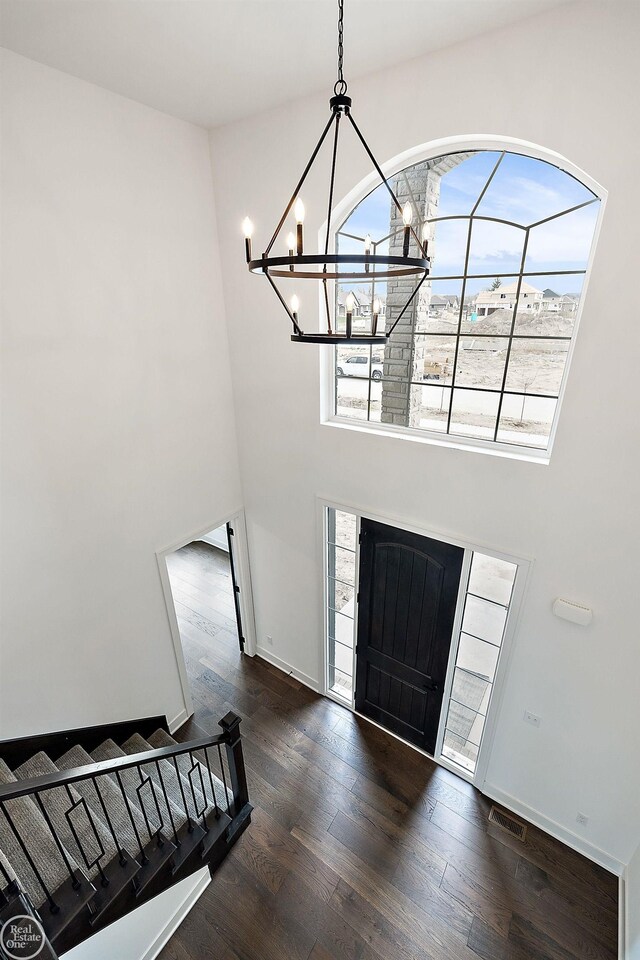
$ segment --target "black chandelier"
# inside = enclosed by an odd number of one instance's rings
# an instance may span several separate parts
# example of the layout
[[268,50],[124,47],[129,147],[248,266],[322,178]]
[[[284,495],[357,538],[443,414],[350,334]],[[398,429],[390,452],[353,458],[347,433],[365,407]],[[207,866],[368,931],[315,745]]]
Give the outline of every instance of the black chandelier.
[[[392,189],[355,121],[351,112],[352,100],[347,94],[347,85],[343,75],[343,0],[338,0],[338,74],[330,104],[331,115],[264,252],[258,260],[252,257],[253,224],[247,216],[243,223],[246,259],[249,272],[265,275],[293,324],[292,341],[299,342],[346,344],[384,344],[416,296],[430,269],[426,237],[419,238],[412,226],[412,208],[408,201],[403,207]],[[341,118],[348,120],[403,220],[402,256],[376,253],[369,234],[365,239],[362,253],[337,254],[329,252],[334,187]],[[328,285],[330,281],[376,281],[405,277],[420,278],[389,331],[378,332],[380,308],[378,300],[373,301],[369,331],[353,331],[354,298],[352,292],[347,296],[345,306],[345,333],[339,333],[332,327]],[[333,127],[333,142],[329,186],[327,226],[323,253],[309,254],[304,252],[304,221],[305,211],[300,192],[324,142]],[[293,295],[289,306],[273,278],[306,280],[313,279],[323,284],[327,331],[312,333],[304,332],[301,325],[298,296]],[[289,233],[286,242],[287,256],[270,256],[274,244],[293,208],[296,224],[295,233]],[[417,246],[417,256],[409,256],[412,237]]]

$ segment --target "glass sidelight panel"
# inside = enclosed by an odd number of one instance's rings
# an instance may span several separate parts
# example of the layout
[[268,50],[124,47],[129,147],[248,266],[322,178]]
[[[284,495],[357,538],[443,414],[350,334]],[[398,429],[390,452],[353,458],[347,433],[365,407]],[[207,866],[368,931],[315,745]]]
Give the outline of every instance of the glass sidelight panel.
[[466,599],[462,630],[473,636],[499,646],[501,642],[506,618],[506,608],[499,604],[468,593]]
[[469,581],[469,592],[477,596],[500,603],[508,607],[511,597],[515,575],[517,568],[513,563],[494,557],[474,552]]
[[445,735],[442,753],[446,757],[454,762],[459,766],[473,774],[477,763],[478,751],[478,746],[447,729]]
[[353,668],[354,662],[356,553],[359,520],[356,515],[326,507],[326,547],[327,567],[326,571],[327,679],[327,692],[350,704],[353,700]]
[[343,548],[328,542],[328,558],[331,571],[330,576],[346,584],[354,585],[355,577],[355,551]]
[[457,642],[455,667],[446,710],[446,720],[441,752],[444,757],[472,775],[475,771],[494,683],[518,565],[478,552],[473,552],[465,595],[461,628]]

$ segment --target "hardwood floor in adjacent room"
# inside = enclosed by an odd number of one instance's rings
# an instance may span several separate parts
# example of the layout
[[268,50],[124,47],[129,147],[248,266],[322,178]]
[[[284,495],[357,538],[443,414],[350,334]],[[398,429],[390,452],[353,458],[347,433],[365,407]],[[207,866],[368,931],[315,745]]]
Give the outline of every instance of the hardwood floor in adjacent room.
[[486,821],[491,803],[465,782],[336,703],[319,696],[264,661],[240,656],[230,607],[223,613],[213,594],[222,592],[224,557],[203,543],[185,547],[173,566],[181,570],[177,609],[196,712],[179,734],[184,740],[200,729],[217,733],[217,721],[231,708],[240,715],[250,795],[255,808],[250,825],[187,918],[160,954],[160,960],[482,960],[617,960],[617,878],[530,825],[524,844]]

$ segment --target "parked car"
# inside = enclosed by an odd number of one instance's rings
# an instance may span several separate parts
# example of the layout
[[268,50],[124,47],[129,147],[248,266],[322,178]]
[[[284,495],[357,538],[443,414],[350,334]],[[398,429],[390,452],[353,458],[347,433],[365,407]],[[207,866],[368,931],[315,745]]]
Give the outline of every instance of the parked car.
[[340,361],[337,365],[336,370],[337,375],[347,377],[351,376],[355,377],[370,378],[375,381],[381,381],[383,373],[383,367],[381,358],[376,356],[372,358],[372,363],[370,364],[368,356],[362,355],[354,355]]

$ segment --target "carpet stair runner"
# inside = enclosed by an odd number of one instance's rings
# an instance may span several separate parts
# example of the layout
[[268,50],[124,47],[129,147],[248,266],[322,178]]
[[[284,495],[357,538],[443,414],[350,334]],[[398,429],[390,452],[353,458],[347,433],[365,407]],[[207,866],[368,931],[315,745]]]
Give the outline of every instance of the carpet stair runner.
[[[145,737],[134,731],[119,745],[109,735],[96,745],[75,743],[57,755],[40,749],[11,769],[0,746],[0,930],[9,917],[20,915],[36,918],[46,936],[40,958],[54,958],[206,864],[213,872],[249,821],[251,809],[246,792],[238,718],[230,713],[221,723],[223,734],[179,743],[162,727]],[[15,746],[29,741],[11,741],[6,756],[15,756]],[[65,746],[71,737],[59,735]],[[6,958],[0,938],[0,958]]]

